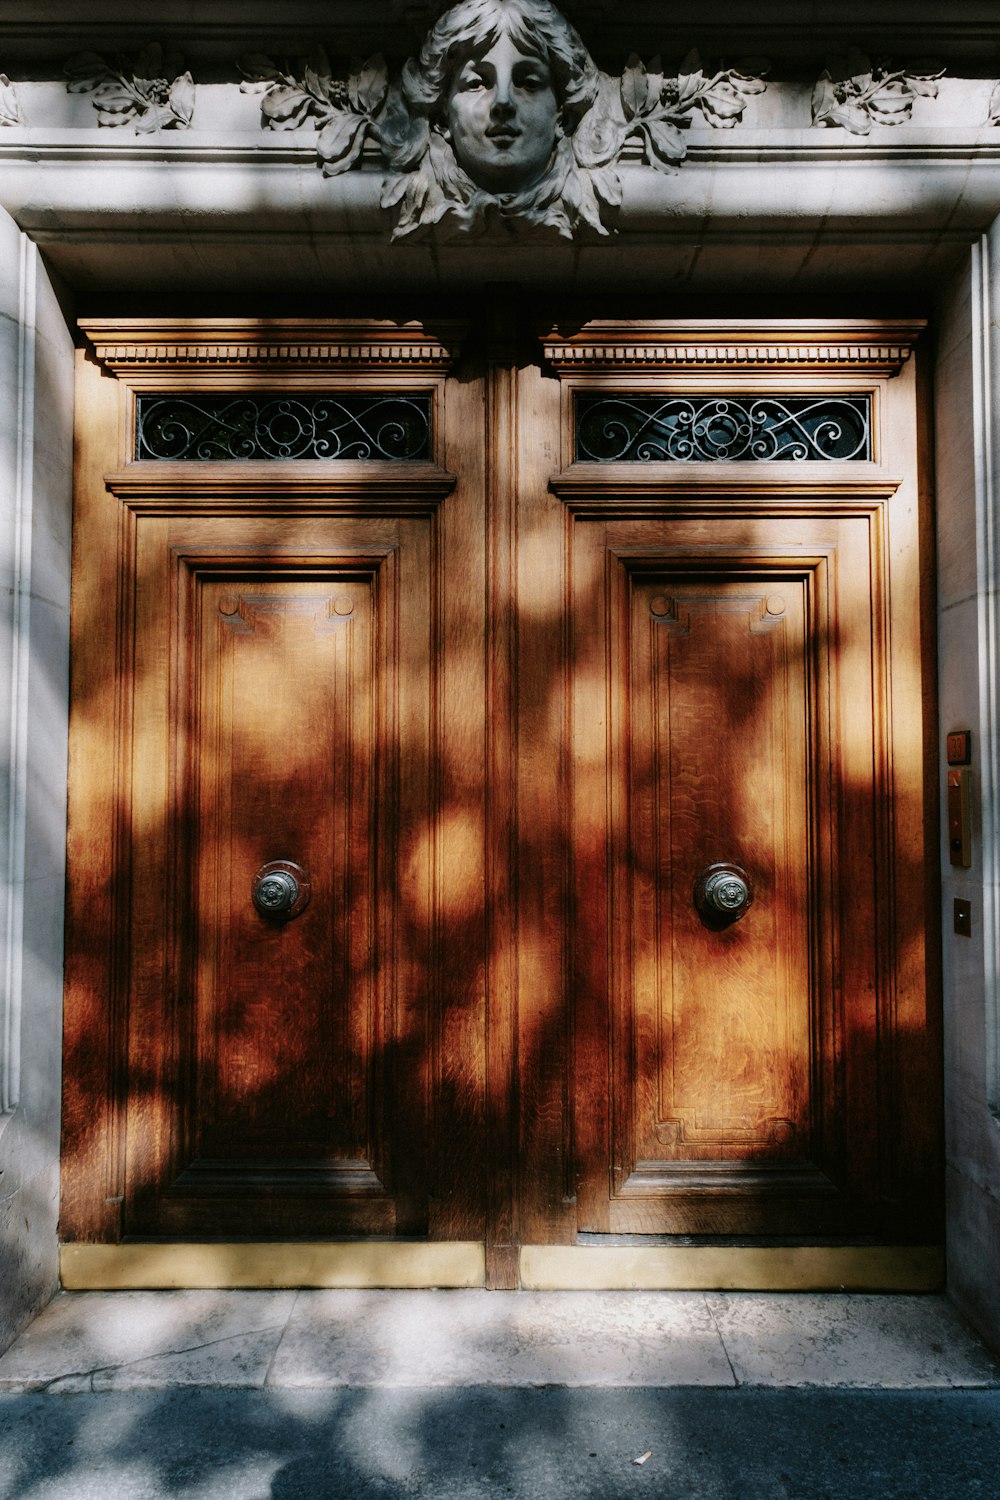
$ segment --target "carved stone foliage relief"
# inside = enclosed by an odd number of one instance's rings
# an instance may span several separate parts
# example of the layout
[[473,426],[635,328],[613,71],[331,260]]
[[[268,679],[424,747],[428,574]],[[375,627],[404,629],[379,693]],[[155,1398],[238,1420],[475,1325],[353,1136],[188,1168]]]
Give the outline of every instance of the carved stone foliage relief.
[[109,62],[97,54],[87,52],[76,54],[68,60],[65,69],[70,93],[93,93],[93,101],[101,126],[133,125],[137,133],[143,134],[169,128],[186,128],[190,125],[194,108],[195,91],[191,73],[185,70],[181,55],[165,53],[158,44],[152,43],[131,59],[120,56]]
[[[687,155],[686,133],[693,122],[727,130],[742,122],[750,100],[765,91],[766,59],[754,58],[712,69],[692,50],[678,68],[630,56],[619,74],[604,73],[552,0],[457,0],[430,28],[417,55],[391,69],[381,54],[336,72],[323,46],[292,62],[256,52],[238,60],[243,92],[259,95],[261,125],[272,131],[316,130],[319,163],[326,176],[340,175],[380,155],[386,169],[382,204],[397,211],[393,239],[424,233],[463,235],[495,227],[575,238],[581,233],[611,234],[623,196],[621,163],[639,161],[660,172],[675,172]],[[133,56],[78,53],[65,66],[69,92],[90,95],[101,126],[130,126],[140,135],[192,126],[197,88],[180,55],[152,42]],[[868,136],[873,128],[908,123],[917,99],[936,99],[943,70],[932,63],[898,66],[853,48],[828,61],[811,91],[811,124]],[[0,72],[0,127],[28,125],[15,84]],[[794,99],[794,112],[808,116],[809,85],[801,81],[775,85]],[[987,121],[1000,124],[1000,83],[989,101]],[[787,128],[789,107],[776,101],[773,116]]]
[[676,75],[667,75],[658,58],[647,67],[633,55],[619,78],[602,73],[576,32],[549,0],[462,0],[440,18],[398,79],[391,79],[381,55],[356,66],[345,83],[334,79],[322,48],[296,67],[256,54],[240,61],[247,88],[261,90],[264,125],[284,131],[308,123],[320,126],[319,155],[326,175],[343,173],[358,162],[368,138],[380,148],[389,170],[382,205],[399,208],[395,239],[439,224],[458,232],[481,230],[491,222],[547,229],[569,239],[584,226],[603,235],[623,194],[617,167],[629,145],[654,169],[673,172],[686,155],[684,134],[696,114],[716,128],[731,128],[741,119],[749,98],[764,91],[763,60],[706,73],[696,52],[691,52]]
[[922,69],[895,68],[887,61],[872,63],[866,54],[852,47],[844,57],[830,58],[813,91],[812,104],[813,123],[817,125],[841,126],[855,134],[868,134],[873,125],[895,125],[909,121],[916,97],[938,97],[938,81],[945,71],[926,63]]
[[21,113],[13,87],[8,77],[0,72],[0,126],[21,124]]
[[335,78],[325,49],[318,45],[307,59],[278,62],[263,54],[248,54],[237,62],[243,76],[242,91],[260,93],[263,127],[277,131],[291,131],[307,125],[320,129],[318,148],[325,174],[345,171],[359,161],[370,130],[375,140],[379,139],[379,119],[384,113],[389,89],[387,68],[381,53],[366,63],[356,62],[347,80]]

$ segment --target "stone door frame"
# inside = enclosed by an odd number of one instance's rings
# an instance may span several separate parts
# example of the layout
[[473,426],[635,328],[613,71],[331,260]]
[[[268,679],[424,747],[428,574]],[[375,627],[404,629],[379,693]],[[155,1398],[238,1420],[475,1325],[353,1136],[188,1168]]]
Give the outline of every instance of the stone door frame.
[[[113,264],[128,237],[132,255],[158,257],[174,206],[164,197],[133,205],[125,228],[116,212],[128,187],[108,168],[104,202],[85,201],[82,176],[61,145],[46,161],[47,204],[41,209],[29,190],[38,155],[25,148],[5,178],[0,233],[6,276],[0,369],[14,421],[3,426],[0,460],[8,501],[0,518],[5,587],[3,738],[8,747],[6,961],[0,1027],[5,1043],[0,1148],[7,1198],[0,1227],[23,1269],[0,1317],[0,1338],[43,1302],[55,1284],[61,966],[62,806],[71,439],[70,408],[72,340],[43,256],[71,270],[84,242],[91,263]],[[1000,560],[996,530],[1000,487],[1000,238],[995,136],[966,146],[947,162],[916,140],[906,153],[908,196],[887,184],[859,221],[842,197],[842,221],[831,220],[816,243],[838,259],[840,305],[848,287],[861,296],[872,251],[896,265],[903,280],[938,257],[943,281],[932,298],[925,276],[915,282],[916,313],[934,302],[937,347],[934,392],[927,394],[928,424],[936,449],[938,554],[938,638],[941,730],[971,726],[977,748],[977,854],[968,874],[943,863],[946,1105],[949,1202],[949,1287],[956,1301],[987,1334],[999,1334],[984,1246],[997,1243],[995,1185],[1000,1179],[1000,1140],[988,1081],[997,1077],[996,979],[1000,971]],[[658,233],[670,251],[697,238],[637,193],[633,203],[636,240],[621,246],[631,278],[656,277]],[[760,255],[760,231],[732,235],[701,295],[744,288]],[[468,286],[499,265],[510,275],[510,251],[471,245],[448,250],[441,259],[443,285]],[[852,143],[812,153],[817,196],[838,194],[863,165]],[[365,220],[369,239],[385,234],[371,179],[363,174],[340,202],[345,218]],[[758,175],[746,169],[732,206],[748,214],[781,172],[774,160]],[[551,285],[576,252],[533,252],[524,259],[526,280]],[[952,935],[952,905],[959,896],[973,901],[973,940]],[[691,218],[697,221],[700,190],[693,181],[683,188]],[[179,158],[169,170],[192,184],[205,168],[192,158],[188,179]],[[829,292],[815,280],[807,292],[821,311]],[[342,269],[350,263],[352,239],[346,232],[339,241]],[[305,227],[292,216],[284,230],[306,238]],[[422,285],[427,261],[412,266],[414,285]],[[714,170],[706,161],[698,179],[707,190]],[[183,270],[175,243],[170,256],[177,277]],[[734,180],[721,165],[716,185]]]

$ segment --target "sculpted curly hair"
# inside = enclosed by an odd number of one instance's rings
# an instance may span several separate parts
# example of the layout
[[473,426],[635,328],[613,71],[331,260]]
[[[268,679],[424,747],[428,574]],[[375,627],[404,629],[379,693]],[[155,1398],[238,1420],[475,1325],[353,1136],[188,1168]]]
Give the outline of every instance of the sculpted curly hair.
[[432,119],[442,110],[452,76],[467,60],[483,58],[504,34],[525,56],[541,58],[548,64],[567,128],[572,129],[579,117],[593,104],[599,85],[599,72],[577,32],[548,0],[462,0],[444,13],[426,37],[418,59],[410,59],[404,70],[402,92],[410,111]]

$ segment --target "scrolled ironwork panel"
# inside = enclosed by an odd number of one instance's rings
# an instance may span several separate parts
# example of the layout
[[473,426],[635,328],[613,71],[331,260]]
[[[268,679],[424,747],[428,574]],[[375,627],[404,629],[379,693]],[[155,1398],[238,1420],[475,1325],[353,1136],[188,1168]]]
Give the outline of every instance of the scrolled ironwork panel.
[[314,393],[255,392],[251,394],[141,395],[137,404],[135,458],[164,461],[336,460],[415,461],[431,457],[431,399],[428,394]]
[[576,400],[576,459],[584,461],[694,462],[747,461],[865,461],[871,458],[871,401],[869,396],[708,397],[578,393]]

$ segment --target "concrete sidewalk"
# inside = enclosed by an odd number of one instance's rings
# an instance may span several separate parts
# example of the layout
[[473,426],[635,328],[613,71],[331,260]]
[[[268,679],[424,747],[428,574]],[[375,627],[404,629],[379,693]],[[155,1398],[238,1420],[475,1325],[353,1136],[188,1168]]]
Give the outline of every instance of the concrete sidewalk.
[[0,1391],[65,1393],[193,1386],[249,1389],[533,1387],[823,1386],[919,1389],[986,1388],[1000,1386],[1000,1367],[944,1297],[840,1294],[410,1291],[337,1291],[62,1292],[0,1360]]
[[828,1294],[364,1292],[89,1293],[61,1295],[0,1361],[0,1500],[405,1500],[544,1500],[615,1500],[630,1495],[686,1500],[993,1500],[1000,1498],[1000,1367],[943,1298]]

